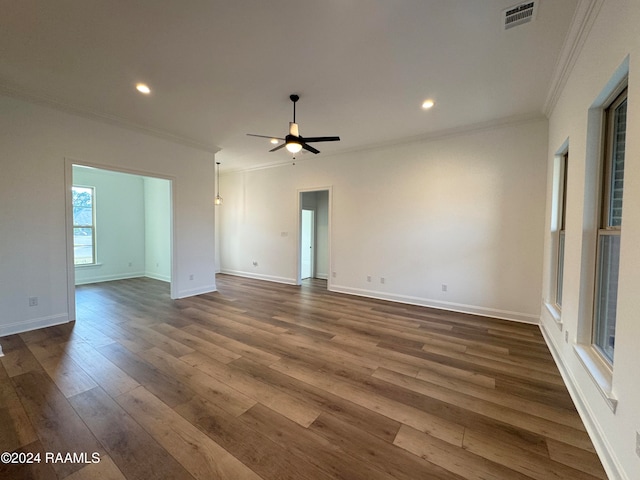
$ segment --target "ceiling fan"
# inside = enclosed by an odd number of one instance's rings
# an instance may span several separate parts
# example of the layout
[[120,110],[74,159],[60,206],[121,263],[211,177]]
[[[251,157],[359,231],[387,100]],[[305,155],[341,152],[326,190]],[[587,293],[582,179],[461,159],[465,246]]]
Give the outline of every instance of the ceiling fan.
[[290,153],[297,153],[303,149],[316,154],[321,152],[308,144],[310,143],[334,141],[340,141],[339,136],[311,137],[304,137],[300,136],[295,114],[296,112],[296,103],[299,99],[299,95],[293,94],[289,97],[293,103],[293,122],[289,122],[289,134],[285,136],[285,138],[251,134],[246,135],[251,136],[282,141],[283,143],[272,149],[268,152],[273,152],[279,150],[285,146]]

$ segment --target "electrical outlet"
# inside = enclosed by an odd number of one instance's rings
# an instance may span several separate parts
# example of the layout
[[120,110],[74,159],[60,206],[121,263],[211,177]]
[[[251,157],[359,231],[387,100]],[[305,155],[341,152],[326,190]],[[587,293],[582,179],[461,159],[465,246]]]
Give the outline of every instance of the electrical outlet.
[[373,278],[371,276],[367,276],[367,282],[371,282],[371,278]]
[[194,275],[192,274],[189,275],[189,280],[194,280]]
[[639,458],[640,456],[640,432],[636,432],[636,453]]
[[132,267],[133,263],[131,262],[129,262],[128,265],[130,267]]
[[448,290],[448,286],[446,284],[442,284],[441,288],[443,292],[447,292]]
[[337,274],[335,271],[333,272],[332,273],[332,278],[336,278]]
[[252,263],[254,267],[257,267],[258,266],[258,262],[254,260]]
[[569,335],[569,334],[568,330],[565,330],[565,342],[568,343]]
[[380,278],[380,283],[383,284],[385,284],[385,278],[383,277]]
[[30,307],[37,306],[38,304],[38,297],[29,297],[29,305]]

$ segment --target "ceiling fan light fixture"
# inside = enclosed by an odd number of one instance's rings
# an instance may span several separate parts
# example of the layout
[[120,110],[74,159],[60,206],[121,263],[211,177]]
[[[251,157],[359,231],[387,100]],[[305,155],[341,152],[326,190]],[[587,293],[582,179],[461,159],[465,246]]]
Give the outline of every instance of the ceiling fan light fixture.
[[141,93],[147,95],[148,95],[152,92],[151,91],[147,84],[142,83],[138,83],[136,86],[136,90],[137,90]]
[[286,148],[289,152],[294,153],[298,153],[302,149],[302,145],[299,143],[291,141],[290,141],[286,144]]
[[428,99],[424,101],[422,105],[422,108],[426,110],[431,109],[435,104],[434,100],[430,99]]
[[274,138],[273,137],[270,141],[271,144],[276,144],[278,143],[278,139]]

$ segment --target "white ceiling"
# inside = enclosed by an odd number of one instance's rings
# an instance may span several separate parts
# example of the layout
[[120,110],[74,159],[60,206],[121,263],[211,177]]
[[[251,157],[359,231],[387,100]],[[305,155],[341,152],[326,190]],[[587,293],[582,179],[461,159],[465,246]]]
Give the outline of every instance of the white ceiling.
[[[552,81],[556,63],[579,0],[540,0],[535,22],[503,31],[500,14],[519,0],[131,0],[0,0],[0,87],[6,92],[55,104],[68,109],[168,135],[211,150],[222,149],[215,157],[229,170],[289,161],[292,155],[283,150],[269,154],[269,140],[247,137],[246,133],[285,136],[292,118],[291,93],[298,93],[297,118],[302,136],[340,135],[343,141],[313,144],[326,154],[425,135],[504,118],[541,115]],[[154,90],[148,97],[135,92],[135,83],[145,82]],[[437,104],[430,112],[420,109],[423,99],[433,97]]]

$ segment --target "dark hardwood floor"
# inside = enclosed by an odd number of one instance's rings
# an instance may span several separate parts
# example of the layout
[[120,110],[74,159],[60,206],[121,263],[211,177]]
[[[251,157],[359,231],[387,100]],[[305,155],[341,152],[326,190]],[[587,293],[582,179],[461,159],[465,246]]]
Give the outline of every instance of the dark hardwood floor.
[[219,292],[175,301],[170,300],[168,284],[144,278],[77,287],[78,322],[1,338],[4,353],[0,368],[0,450],[23,460],[40,454],[40,464],[0,464],[0,478],[13,479],[302,479],[565,480],[607,479],[537,326],[336,294],[327,291],[325,282],[315,280],[297,287],[221,275],[217,277]]

